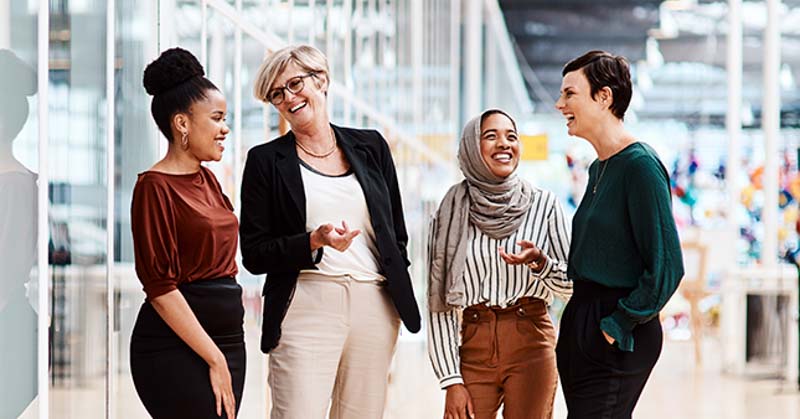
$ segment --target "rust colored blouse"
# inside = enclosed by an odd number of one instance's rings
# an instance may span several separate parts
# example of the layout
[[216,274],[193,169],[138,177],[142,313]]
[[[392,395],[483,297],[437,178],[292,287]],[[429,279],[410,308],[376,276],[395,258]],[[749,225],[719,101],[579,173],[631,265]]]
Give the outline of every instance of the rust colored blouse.
[[148,301],[176,289],[179,284],[202,279],[210,279],[235,276],[238,272],[235,260],[238,237],[238,223],[229,199],[224,195],[214,173],[202,166],[200,171],[192,174],[178,175],[149,171],[139,174],[133,193],[131,211],[131,218],[136,272],[143,285]]

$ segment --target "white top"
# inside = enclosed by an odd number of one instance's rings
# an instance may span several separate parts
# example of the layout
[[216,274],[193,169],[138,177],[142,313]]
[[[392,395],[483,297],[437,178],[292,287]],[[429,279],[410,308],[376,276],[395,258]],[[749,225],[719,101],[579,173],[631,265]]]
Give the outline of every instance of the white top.
[[[566,275],[570,233],[566,219],[555,195],[548,191],[536,189],[533,195],[533,203],[524,220],[516,232],[503,239],[493,239],[472,224],[469,225],[467,237],[468,245],[463,276],[466,306],[481,305],[507,307],[523,297],[533,297],[543,300],[549,305],[555,295],[567,300],[572,292],[572,282]],[[429,312],[428,344],[429,354],[434,370],[442,388],[455,384],[463,383],[460,364],[461,328],[461,308],[454,308],[445,312]],[[527,265],[508,265],[500,258],[498,247],[503,247],[507,253],[516,253],[521,249],[515,244],[520,240],[530,240],[546,253],[548,258],[543,269],[538,273],[531,271]],[[435,225],[430,230],[432,235]]]
[[344,220],[351,230],[360,229],[361,233],[355,237],[348,249],[342,252],[328,246],[324,248],[322,260],[316,265],[319,270],[303,270],[299,273],[311,273],[329,276],[349,276],[356,280],[363,281],[386,280],[380,273],[375,236],[363,191],[354,173],[350,172],[339,176],[331,176],[320,173],[301,161],[300,165],[306,200],[306,229],[310,232],[326,222],[340,228]]

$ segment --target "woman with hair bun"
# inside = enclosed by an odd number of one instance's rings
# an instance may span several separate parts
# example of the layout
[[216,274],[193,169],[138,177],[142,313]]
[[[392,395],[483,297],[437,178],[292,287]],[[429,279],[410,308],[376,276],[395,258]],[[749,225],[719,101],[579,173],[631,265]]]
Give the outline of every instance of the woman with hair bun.
[[225,121],[226,101],[216,86],[204,76],[203,68],[191,53],[178,47],[163,52],[159,58],[147,66],[144,73],[144,88],[153,97],[151,109],[154,120],[169,144],[165,157],[139,176],[133,192],[131,213],[136,271],[147,297],[139,312],[131,341],[131,371],[136,390],[149,414],[155,419],[206,418],[235,418],[243,390],[246,359],[242,327],[244,310],[241,299],[242,290],[234,278],[238,271],[235,261],[238,225],[232,206],[212,172],[200,164],[205,161],[220,161],[224,148],[222,144],[230,131]]

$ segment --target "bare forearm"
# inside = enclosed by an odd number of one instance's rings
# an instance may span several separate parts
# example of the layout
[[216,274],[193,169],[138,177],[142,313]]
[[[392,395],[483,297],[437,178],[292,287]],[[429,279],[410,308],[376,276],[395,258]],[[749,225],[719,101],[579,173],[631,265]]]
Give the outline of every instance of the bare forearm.
[[151,303],[156,311],[175,333],[210,365],[218,364],[225,361],[224,356],[200,324],[184,297],[177,289],[166,294],[154,298]]

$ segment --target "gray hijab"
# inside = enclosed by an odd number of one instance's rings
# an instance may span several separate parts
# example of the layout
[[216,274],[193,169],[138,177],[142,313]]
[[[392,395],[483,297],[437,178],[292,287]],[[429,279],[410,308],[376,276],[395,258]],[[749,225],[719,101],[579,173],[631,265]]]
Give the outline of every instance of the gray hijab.
[[464,281],[460,281],[466,264],[467,230],[470,223],[492,238],[501,239],[509,236],[519,228],[532,203],[533,187],[514,173],[505,178],[498,177],[490,171],[480,152],[481,122],[488,115],[498,113],[507,116],[517,129],[514,120],[506,112],[496,109],[490,109],[467,122],[462,134],[458,151],[458,161],[465,180],[451,187],[443,199],[433,219],[429,244],[429,309],[434,312],[448,311],[453,307],[464,307],[465,301]]

